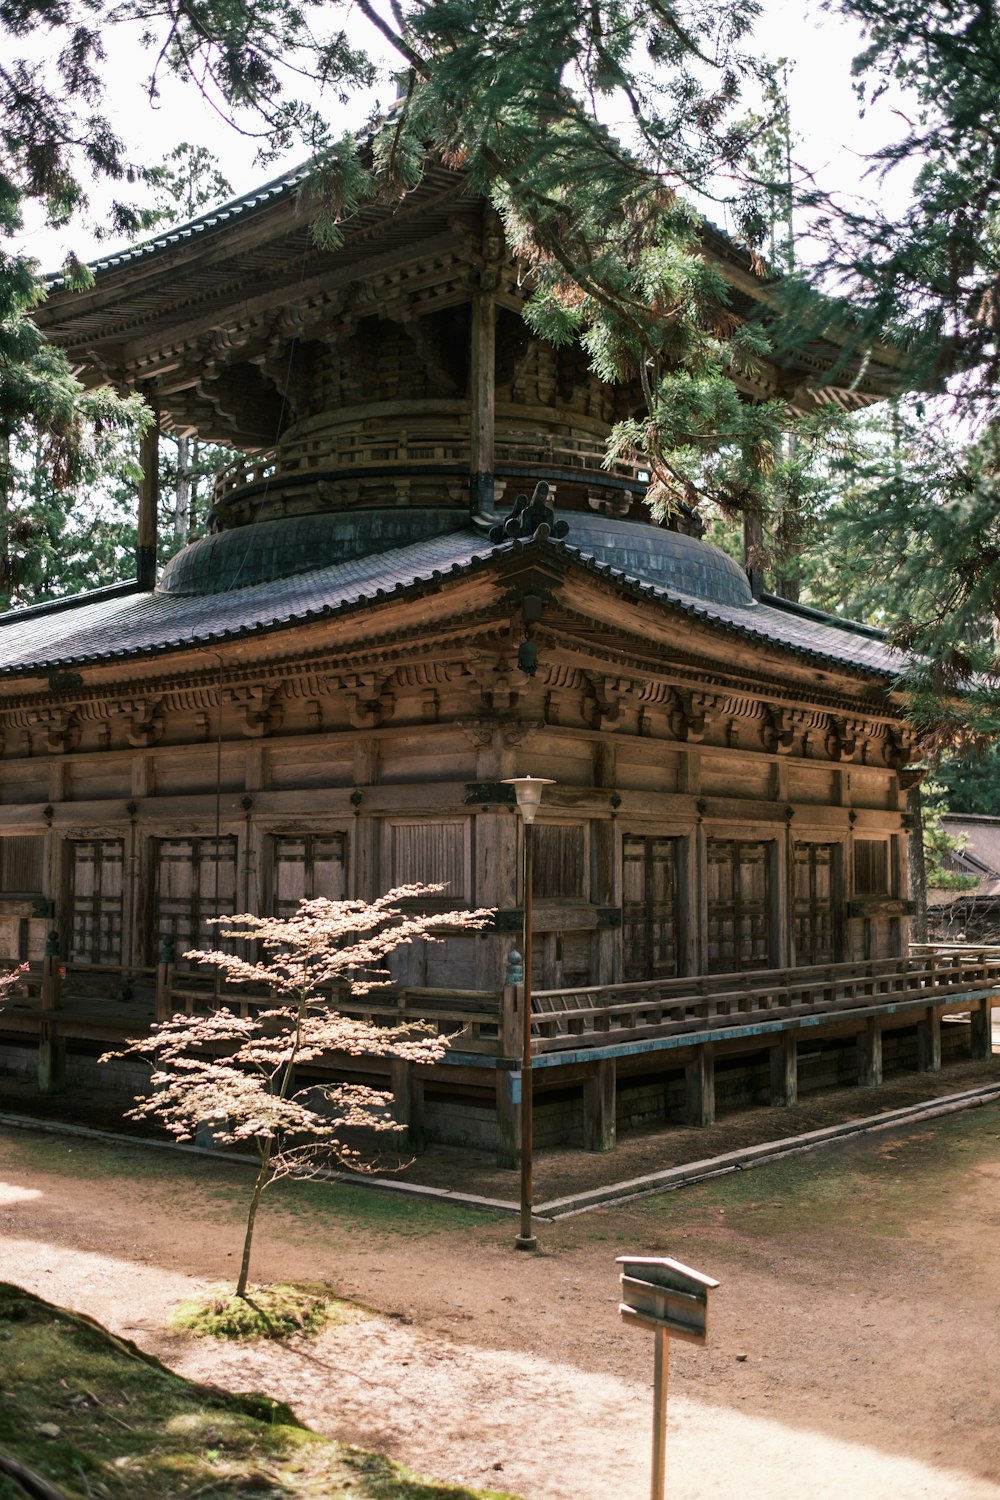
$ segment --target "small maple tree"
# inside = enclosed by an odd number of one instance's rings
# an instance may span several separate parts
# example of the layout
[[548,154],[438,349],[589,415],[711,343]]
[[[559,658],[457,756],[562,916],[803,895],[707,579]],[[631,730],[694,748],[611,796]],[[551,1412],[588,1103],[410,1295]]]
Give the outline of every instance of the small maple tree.
[[418,940],[434,942],[439,928],[483,928],[493,915],[487,910],[415,912],[404,905],[442,892],[440,884],[397,887],[375,901],[304,899],[293,917],[275,918],[246,914],[215,919],[223,939],[255,942],[260,956],[253,960],[232,952],[194,950],[184,956],[215,967],[231,982],[266,987],[269,997],[252,1016],[240,1016],[225,1007],[206,1015],[178,1014],[101,1060],[139,1054],[152,1060],[151,1093],[137,1098],[131,1117],[157,1119],[177,1140],[190,1140],[200,1126],[210,1126],[219,1144],[253,1144],[261,1161],[250,1199],[236,1296],[246,1297],[254,1225],[264,1188],[279,1178],[314,1170],[330,1159],[362,1171],[371,1160],[348,1136],[360,1128],[386,1133],[405,1129],[388,1114],[389,1093],[360,1084],[335,1083],[296,1088],[295,1068],[334,1053],[395,1058],[417,1063],[437,1062],[450,1042],[422,1022],[385,1026],[338,1010],[338,993],[362,994],[391,983],[383,964],[389,952]]

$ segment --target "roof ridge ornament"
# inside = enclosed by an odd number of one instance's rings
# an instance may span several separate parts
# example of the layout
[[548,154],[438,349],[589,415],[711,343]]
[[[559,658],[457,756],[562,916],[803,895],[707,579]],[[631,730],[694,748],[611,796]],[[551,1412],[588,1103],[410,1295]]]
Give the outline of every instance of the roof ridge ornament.
[[506,520],[490,529],[489,535],[491,542],[498,544],[517,539],[531,540],[561,539],[567,535],[569,529],[567,521],[556,520],[553,506],[546,503],[550,493],[550,485],[540,480],[536,485],[530,501],[525,493],[519,494]]

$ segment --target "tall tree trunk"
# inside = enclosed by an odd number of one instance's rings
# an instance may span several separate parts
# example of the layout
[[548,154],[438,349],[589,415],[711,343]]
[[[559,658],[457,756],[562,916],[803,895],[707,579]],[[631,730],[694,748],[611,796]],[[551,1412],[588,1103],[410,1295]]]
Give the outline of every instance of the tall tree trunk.
[[190,440],[186,437],[177,437],[177,472],[175,494],[174,532],[177,537],[186,541],[190,534],[191,523],[192,473],[190,449]]
[[914,914],[911,925],[912,941],[925,944],[928,940],[928,913],[926,867],[924,845],[921,789],[919,783],[908,788],[906,793],[907,809],[912,818],[912,826],[909,838],[910,892],[914,905]]

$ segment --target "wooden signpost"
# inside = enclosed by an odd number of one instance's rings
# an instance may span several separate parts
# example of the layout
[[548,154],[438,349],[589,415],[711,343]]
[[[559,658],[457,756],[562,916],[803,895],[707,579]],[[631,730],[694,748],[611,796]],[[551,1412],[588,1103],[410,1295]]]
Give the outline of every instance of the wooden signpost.
[[717,1281],[670,1258],[620,1256],[622,1295],[619,1311],[627,1325],[650,1330],[655,1333],[654,1374],[654,1401],[651,1500],[664,1500],[667,1392],[670,1336],[701,1344],[707,1341],[709,1291],[719,1285]]

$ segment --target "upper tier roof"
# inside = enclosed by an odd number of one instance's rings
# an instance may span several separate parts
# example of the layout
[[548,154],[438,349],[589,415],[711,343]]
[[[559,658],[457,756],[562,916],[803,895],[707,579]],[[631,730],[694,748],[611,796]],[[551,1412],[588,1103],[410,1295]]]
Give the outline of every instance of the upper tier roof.
[[[454,276],[456,262],[469,267],[475,280],[482,260],[482,218],[486,200],[469,193],[463,175],[431,161],[418,187],[395,203],[367,203],[342,225],[343,245],[324,251],[310,235],[314,209],[307,166],[300,167],[183,225],[93,263],[94,286],[71,292],[58,274],[49,278],[49,297],[35,314],[38,323],[94,380],[156,381],[169,414],[173,372],[207,338],[219,359],[231,353],[219,340],[246,340],[252,324],[265,314],[275,320],[271,333],[289,339],[299,336],[302,310],[366,278],[380,278],[420,257],[452,256],[451,268],[442,261],[443,274]],[[893,350],[875,346],[848,357],[851,332],[849,310],[831,303],[829,318],[792,353],[760,362],[759,371],[746,377],[748,394],[781,396],[793,406],[807,407],[832,402],[854,408],[896,393],[900,380]],[[759,260],[706,220],[700,233],[705,254],[731,285],[732,311],[745,318],[769,306],[778,279],[763,272]],[[526,295],[513,260],[508,261],[496,289],[497,304],[519,312]],[[469,290],[456,286],[456,295],[468,298]],[[411,277],[407,296],[418,295]]]

